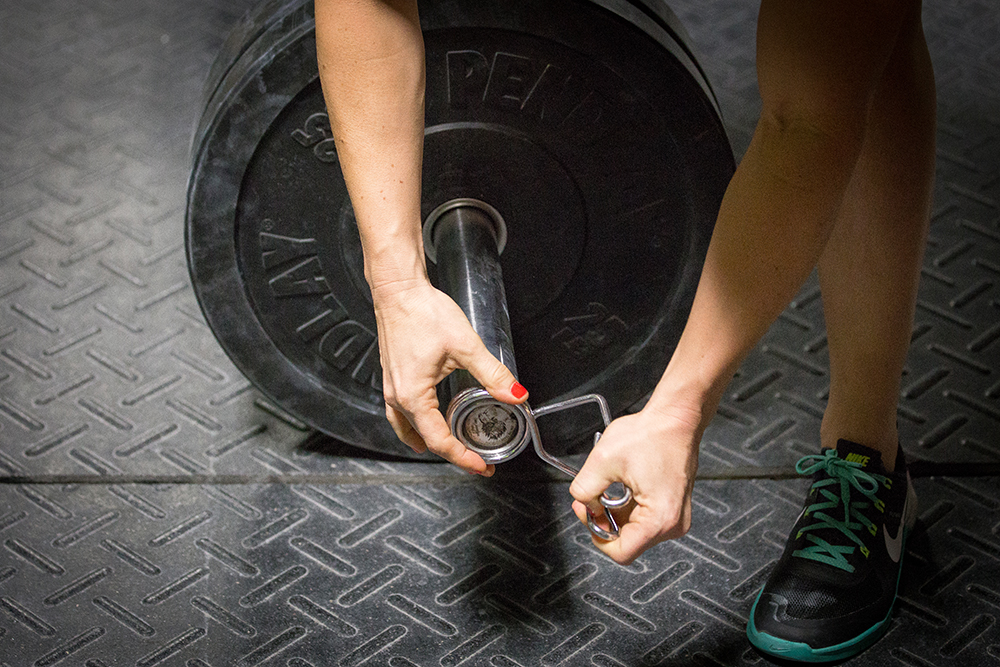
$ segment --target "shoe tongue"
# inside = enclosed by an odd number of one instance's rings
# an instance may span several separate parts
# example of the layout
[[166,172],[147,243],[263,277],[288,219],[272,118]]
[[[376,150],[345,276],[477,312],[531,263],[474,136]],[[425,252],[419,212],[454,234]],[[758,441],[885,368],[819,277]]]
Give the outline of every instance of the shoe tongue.
[[836,450],[839,458],[845,461],[859,463],[861,464],[861,468],[867,471],[878,470],[884,470],[880,452],[860,444],[844,439],[839,439]]

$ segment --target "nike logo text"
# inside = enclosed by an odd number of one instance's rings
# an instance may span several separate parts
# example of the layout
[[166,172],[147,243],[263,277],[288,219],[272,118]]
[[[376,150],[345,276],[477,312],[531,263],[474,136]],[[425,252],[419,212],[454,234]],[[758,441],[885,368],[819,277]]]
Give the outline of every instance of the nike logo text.
[[870,457],[855,453],[848,453],[845,458],[845,461],[849,462],[853,462],[860,463],[863,467],[867,467]]

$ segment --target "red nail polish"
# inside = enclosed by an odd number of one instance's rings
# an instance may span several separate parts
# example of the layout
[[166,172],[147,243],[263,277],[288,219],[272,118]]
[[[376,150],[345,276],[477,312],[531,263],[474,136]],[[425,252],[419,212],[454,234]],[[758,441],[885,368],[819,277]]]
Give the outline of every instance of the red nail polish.
[[524,397],[527,393],[527,391],[519,382],[515,381],[511,387],[510,391],[516,399],[520,399]]

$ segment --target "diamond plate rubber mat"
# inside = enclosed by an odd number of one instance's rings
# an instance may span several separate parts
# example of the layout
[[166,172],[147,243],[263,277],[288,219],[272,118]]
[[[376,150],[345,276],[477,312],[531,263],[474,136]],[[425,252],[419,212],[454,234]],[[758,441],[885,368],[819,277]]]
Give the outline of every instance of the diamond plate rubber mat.
[[[782,550],[786,529],[800,509],[805,487],[798,481],[703,482],[696,490],[693,534],[652,550],[628,567],[617,566],[594,549],[586,531],[566,509],[566,486],[462,480],[455,474],[434,484],[412,484],[403,476],[386,485],[371,476],[355,485],[82,485],[71,487],[8,486],[1,490],[8,512],[0,517],[3,548],[0,641],[11,664],[157,665],[163,663],[195,665],[431,665],[490,664],[497,667],[520,665],[730,665],[762,662],[745,639],[744,627],[754,596]],[[984,664],[1000,650],[994,625],[1000,601],[1000,545],[996,513],[1000,500],[991,481],[921,480],[917,487],[926,509],[910,542],[898,612],[888,638],[861,656],[866,665],[897,661],[914,666],[958,659],[964,664]]]
[[[252,2],[46,1],[0,5],[0,482],[0,665],[345,665],[430,666],[764,664],[743,639],[742,623],[800,505],[801,482],[749,478],[788,473],[798,456],[815,451],[828,382],[824,327],[815,281],[811,281],[743,365],[704,440],[702,477],[743,477],[697,483],[691,535],[653,550],[625,569],[600,556],[570,514],[566,484],[530,458],[505,465],[493,480],[467,479],[444,465],[383,460],[314,435],[255,391],[228,361],[202,320],[187,277],[182,239],[187,153],[204,79],[225,35]],[[851,664],[904,665],[990,664],[1000,658],[1000,486],[995,475],[1000,458],[1000,56],[995,37],[1000,17],[992,3],[966,1],[927,5],[924,18],[939,91],[938,173],[933,221],[899,415],[904,448],[920,474],[921,522],[909,546],[902,598],[889,636]],[[691,35],[718,96],[737,155],[745,149],[759,111],[754,70],[754,7],[735,1],[705,3],[672,2]]]

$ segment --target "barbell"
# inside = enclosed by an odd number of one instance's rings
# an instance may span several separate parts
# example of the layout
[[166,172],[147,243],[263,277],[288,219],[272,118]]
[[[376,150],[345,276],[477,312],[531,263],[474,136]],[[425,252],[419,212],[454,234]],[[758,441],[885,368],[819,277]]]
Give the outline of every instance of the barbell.
[[[686,320],[721,197],[735,167],[712,91],[675,16],[658,0],[423,0],[420,7],[427,63],[427,79],[422,202],[431,280],[459,302],[486,343],[531,391],[536,410],[587,394],[604,395],[611,414],[620,414],[645,398],[660,377]],[[312,3],[308,0],[266,2],[247,15],[228,37],[206,83],[203,109],[194,136],[186,215],[186,240],[191,281],[208,324],[235,365],[276,404],[316,429],[358,447],[412,457],[385,422],[376,328],[357,230],[318,81]],[[505,460],[525,446],[516,411],[483,404],[457,405],[454,397],[477,389],[468,374],[457,372],[438,391],[457,434],[489,460]],[[589,442],[604,423],[599,415],[575,411],[547,416],[544,437],[568,443]],[[472,311],[461,299],[474,297],[463,285],[488,292],[489,305]]]

